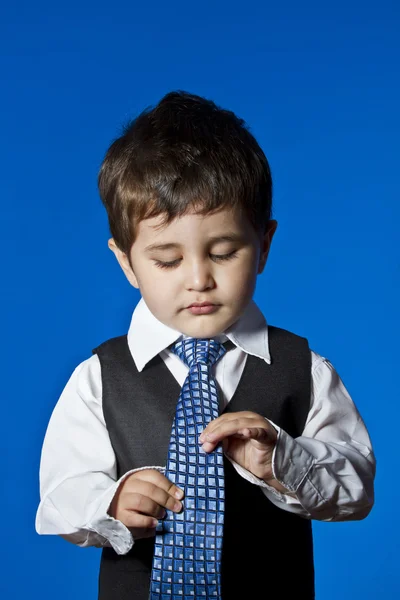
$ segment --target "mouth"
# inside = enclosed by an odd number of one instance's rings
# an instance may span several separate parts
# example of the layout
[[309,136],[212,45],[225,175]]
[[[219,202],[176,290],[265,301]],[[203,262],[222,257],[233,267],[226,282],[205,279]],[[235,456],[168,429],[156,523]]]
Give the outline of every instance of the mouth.
[[201,303],[192,303],[189,307],[188,305],[187,310],[193,314],[210,314],[214,312],[218,309],[220,305],[215,304],[208,302],[205,302]]
[[189,306],[187,308],[195,307],[212,306],[216,306],[213,303],[209,302],[204,302],[200,303],[194,302],[196,303],[193,303]]

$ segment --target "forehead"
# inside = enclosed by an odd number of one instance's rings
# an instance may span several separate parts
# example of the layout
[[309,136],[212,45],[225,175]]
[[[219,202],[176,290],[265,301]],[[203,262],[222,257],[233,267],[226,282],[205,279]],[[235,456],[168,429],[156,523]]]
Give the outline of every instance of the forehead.
[[229,237],[247,239],[255,235],[253,228],[245,215],[240,210],[229,207],[221,209],[216,212],[204,215],[193,210],[172,220],[169,224],[164,225],[164,215],[142,220],[137,227],[135,245],[144,249],[151,245],[160,244],[178,243],[182,245],[191,245],[203,242],[208,242],[213,239],[226,238],[227,242]]

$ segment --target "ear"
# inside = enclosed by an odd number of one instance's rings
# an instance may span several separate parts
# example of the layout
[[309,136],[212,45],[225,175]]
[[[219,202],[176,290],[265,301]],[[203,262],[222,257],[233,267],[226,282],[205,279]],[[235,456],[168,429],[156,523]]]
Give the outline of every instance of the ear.
[[127,255],[118,248],[113,238],[108,240],[108,245],[109,249],[113,252],[120,266],[131,285],[139,290],[139,285],[136,277],[129,263]]
[[276,220],[270,220],[268,223],[265,234],[262,237],[261,241],[260,256],[259,261],[258,274],[262,273],[266,264],[269,252],[273,237],[277,228],[278,224]]

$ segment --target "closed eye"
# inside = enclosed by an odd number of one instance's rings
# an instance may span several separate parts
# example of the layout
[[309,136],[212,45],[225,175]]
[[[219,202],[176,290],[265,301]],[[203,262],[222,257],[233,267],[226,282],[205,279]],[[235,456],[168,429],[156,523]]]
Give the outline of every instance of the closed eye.
[[[237,256],[237,251],[235,250],[228,254],[222,255],[210,254],[211,259],[216,262],[221,262],[231,260]],[[177,267],[181,261],[181,259],[177,259],[169,262],[158,261],[160,260],[155,260],[155,265],[160,268],[168,269]]]

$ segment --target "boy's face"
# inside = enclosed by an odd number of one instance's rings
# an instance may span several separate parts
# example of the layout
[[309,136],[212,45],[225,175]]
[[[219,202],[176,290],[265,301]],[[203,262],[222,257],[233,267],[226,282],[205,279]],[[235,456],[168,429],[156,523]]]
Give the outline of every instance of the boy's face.
[[[172,328],[191,337],[209,338],[224,332],[240,317],[253,295],[255,288],[257,275],[263,271],[266,262],[271,241],[277,225],[276,221],[270,221],[265,235],[257,234],[248,220],[237,210],[228,208],[212,214],[200,215],[193,211],[172,221],[169,225],[157,229],[162,220],[161,216],[141,221],[138,226],[136,238],[130,252],[132,270],[126,255],[117,248],[113,240],[109,240],[109,245],[131,284],[139,290],[149,309],[157,319]],[[188,308],[194,303],[212,303],[208,308]]]

